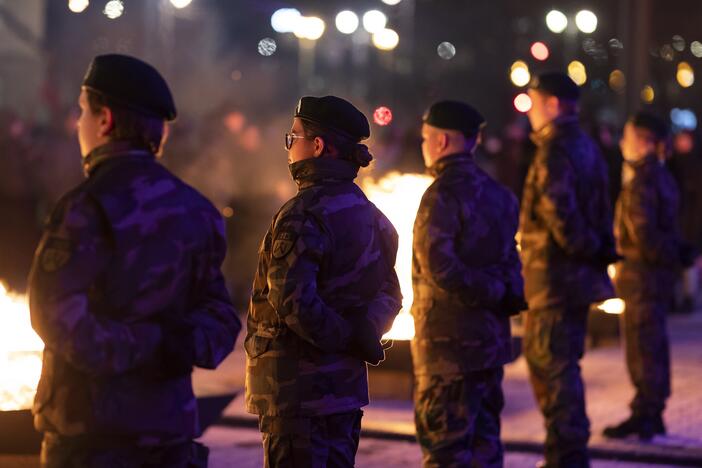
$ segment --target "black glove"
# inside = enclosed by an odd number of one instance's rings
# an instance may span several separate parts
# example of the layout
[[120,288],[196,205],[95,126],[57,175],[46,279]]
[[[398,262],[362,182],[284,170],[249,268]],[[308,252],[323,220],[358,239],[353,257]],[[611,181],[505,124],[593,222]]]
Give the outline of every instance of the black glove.
[[597,264],[602,265],[606,267],[623,259],[623,257],[617,253],[615,244],[613,239],[607,239],[607,241],[603,241],[603,244],[598,252],[596,256],[596,260]]
[[685,268],[689,268],[694,264],[699,252],[696,247],[688,243],[681,243],[681,244],[678,250],[679,254],[679,260],[681,265]]
[[162,337],[160,367],[159,371],[162,377],[167,378],[176,378],[191,374],[194,365],[195,355],[195,348],[192,330],[192,326],[183,320],[170,317],[164,317],[161,323],[162,331]]
[[528,305],[523,296],[521,295],[514,294],[508,285],[507,291],[502,300],[500,304],[500,313],[506,316],[512,316],[517,315],[523,310],[528,310]]
[[377,365],[385,359],[385,355],[383,346],[377,336],[374,325],[364,316],[360,315],[348,319],[352,327],[352,333],[348,348],[350,354],[363,360],[372,365]]

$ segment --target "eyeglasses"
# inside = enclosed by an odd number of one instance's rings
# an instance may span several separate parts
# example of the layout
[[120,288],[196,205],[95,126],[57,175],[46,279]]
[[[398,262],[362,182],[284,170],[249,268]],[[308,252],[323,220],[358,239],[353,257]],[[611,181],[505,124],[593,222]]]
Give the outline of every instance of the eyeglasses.
[[292,132],[286,132],[285,135],[285,149],[289,151],[290,150],[295,139],[306,139],[309,138],[303,135],[298,135]]

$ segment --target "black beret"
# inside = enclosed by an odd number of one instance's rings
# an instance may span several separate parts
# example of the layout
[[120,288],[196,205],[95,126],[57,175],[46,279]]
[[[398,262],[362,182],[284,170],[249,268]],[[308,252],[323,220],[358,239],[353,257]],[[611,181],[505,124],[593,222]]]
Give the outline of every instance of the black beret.
[[476,136],[485,124],[485,119],[476,109],[466,103],[458,101],[445,100],[433,104],[425,113],[423,117],[423,122],[434,127],[445,129],[451,129],[460,131],[468,138]]
[[165,80],[154,67],[134,57],[117,54],[108,54],[95,57],[89,66],[83,81],[83,85],[112,99],[117,103],[140,112],[170,121],[176,119],[177,113],[171,92]]
[[573,101],[577,101],[580,97],[580,90],[578,86],[567,74],[558,72],[551,72],[542,74],[534,78],[530,84],[530,88],[535,89],[564,100]]
[[356,141],[367,139],[370,135],[370,130],[368,121],[364,114],[360,111],[351,103],[341,98],[334,96],[315,97],[309,96],[305,96],[300,99],[295,110],[294,117],[296,117],[316,123],[323,127],[346,135]]
[[653,134],[657,140],[665,140],[669,134],[669,127],[666,121],[662,118],[652,113],[644,111],[638,111],[630,120],[635,127],[647,130]]

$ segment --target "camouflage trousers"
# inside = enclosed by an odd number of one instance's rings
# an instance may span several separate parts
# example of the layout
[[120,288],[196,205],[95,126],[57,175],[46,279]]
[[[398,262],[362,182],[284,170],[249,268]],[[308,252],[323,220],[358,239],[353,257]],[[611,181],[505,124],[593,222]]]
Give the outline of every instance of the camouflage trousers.
[[164,467],[175,468],[207,468],[209,450],[203,445],[193,441],[189,441],[163,446],[139,446],[110,438],[88,436],[66,437],[51,433],[45,433],[42,443],[40,460],[42,468],[160,468]]
[[635,395],[631,403],[632,414],[639,416],[658,416],[663,412],[667,399],[671,394],[670,381],[670,364],[669,345],[666,326],[666,317],[671,301],[643,301],[630,298],[622,295],[626,308],[621,320],[624,337],[626,361],[631,380],[636,390]]
[[363,411],[359,409],[350,412],[305,418],[259,416],[259,427],[262,435],[264,454],[264,467],[269,468],[341,468],[354,467],[355,457],[359,442]]
[[576,306],[559,308],[546,308],[531,310],[526,314],[527,318],[524,339],[524,353],[530,373],[530,379],[537,402],[544,417],[547,434],[545,444],[545,458],[548,466],[574,468],[590,466],[587,448],[590,432],[590,427],[585,408],[584,389],[579,362],[584,353],[589,306]]
[[418,442],[423,450],[423,467],[503,467],[503,450],[500,438],[500,414],[504,404],[502,388],[503,368],[497,368],[450,375],[422,375],[416,376],[414,396],[415,422]]

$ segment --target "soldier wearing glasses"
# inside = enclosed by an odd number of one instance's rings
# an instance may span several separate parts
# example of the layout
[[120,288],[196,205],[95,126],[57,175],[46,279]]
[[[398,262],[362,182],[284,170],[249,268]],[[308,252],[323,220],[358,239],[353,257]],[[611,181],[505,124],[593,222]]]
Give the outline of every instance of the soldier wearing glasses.
[[360,435],[361,407],[368,405],[367,363],[376,364],[385,356],[380,340],[401,307],[401,292],[394,268],[398,238],[393,226],[353,182],[360,168],[368,165],[372,158],[367,147],[359,142],[369,136],[369,125],[365,116],[350,103],[335,96],[301,98],[295,112],[292,128],[284,137],[290,171],[300,191],[276,213],[260,247],[258,267],[248,312],[245,348],[247,353],[246,406],[248,411],[258,415],[266,467],[353,466]]

